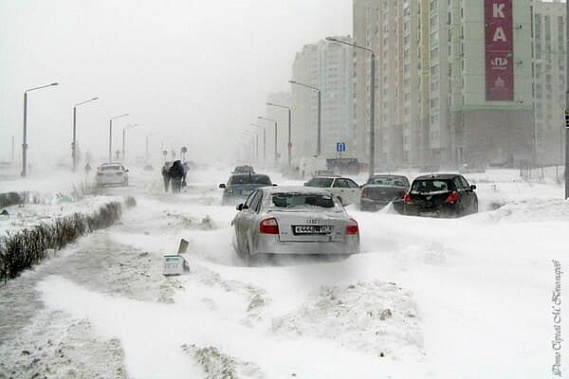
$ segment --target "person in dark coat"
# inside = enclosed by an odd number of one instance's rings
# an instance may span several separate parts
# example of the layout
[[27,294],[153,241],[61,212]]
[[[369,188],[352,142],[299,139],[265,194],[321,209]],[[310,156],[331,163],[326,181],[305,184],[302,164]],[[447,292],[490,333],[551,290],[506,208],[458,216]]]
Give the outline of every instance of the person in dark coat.
[[185,171],[183,166],[180,160],[176,160],[168,171],[171,183],[173,193],[179,193],[181,189],[182,183],[185,178]]

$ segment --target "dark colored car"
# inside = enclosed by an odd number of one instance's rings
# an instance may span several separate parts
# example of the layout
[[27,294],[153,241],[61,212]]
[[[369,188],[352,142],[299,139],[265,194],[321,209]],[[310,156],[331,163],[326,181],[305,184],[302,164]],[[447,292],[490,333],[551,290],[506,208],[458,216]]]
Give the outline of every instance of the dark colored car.
[[244,202],[247,197],[256,189],[261,187],[273,185],[269,176],[262,174],[256,174],[252,172],[244,173],[232,174],[226,183],[219,184],[219,188],[224,189],[222,200],[223,205],[229,204],[234,205]]
[[410,188],[410,184],[407,177],[400,175],[379,174],[371,176],[368,180],[362,187],[360,199],[360,209],[367,211],[376,211],[381,209],[392,202],[394,209],[400,213],[403,213],[403,198]]
[[470,185],[466,179],[461,175],[457,174],[434,174],[420,176],[414,179],[409,192],[404,196],[404,213],[407,215],[414,215],[432,217],[459,217],[478,212],[478,199],[475,191],[476,185]]
[[234,170],[233,169],[232,174],[245,173],[250,173],[254,174],[255,172],[254,168],[252,166],[248,165],[244,165],[240,166],[236,166]]

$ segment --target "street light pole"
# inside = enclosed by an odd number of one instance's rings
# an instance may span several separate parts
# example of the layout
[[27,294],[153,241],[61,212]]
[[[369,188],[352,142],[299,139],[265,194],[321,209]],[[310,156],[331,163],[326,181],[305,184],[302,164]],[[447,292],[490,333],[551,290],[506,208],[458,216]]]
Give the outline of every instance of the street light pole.
[[130,124],[123,128],[122,143],[122,158],[123,162],[126,162],[125,155],[126,136],[126,130],[138,126],[138,124]]
[[369,176],[371,177],[374,173],[375,169],[374,164],[375,166],[375,69],[376,59],[374,51],[372,49],[334,38],[332,37],[326,37],[326,40],[350,46],[370,53],[370,111],[369,154]]
[[108,157],[109,163],[112,162],[112,130],[113,120],[118,118],[125,117],[129,115],[130,114],[126,113],[121,115],[115,116],[110,118],[109,138],[109,146]]
[[22,156],[22,169],[21,176],[26,178],[27,174],[27,147],[28,149],[27,140],[27,101],[28,103],[27,97],[28,92],[45,88],[52,86],[57,86],[59,83],[52,83],[50,84],[41,86],[26,90],[24,93],[24,104],[23,127],[23,133]]
[[251,123],[250,125],[255,127],[263,129],[263,160],[266,165],[266,128],[263,126]]
[[317,91],[318,98],[317,107],[317,147],[316,156],[320,156],[321,154],[321,91],[319,88],[306,84],[298,82],[293,80],[289,80],[289,84],[294,84],[311,89]]
[[267,118],[258,115],[258,119],[274,122],[274,164],[275,168],[277,166],[278,154],[278,124],[276,120]]
[[77,154],[76,127],[76,108],[81,105],[97,100],[98,100],[98,97],[94,97],[94,98],[84,101],[74,105],[73,110],[73,133],[72,150],[73,168],[73,172],[77,171],[76,170],[77,162]]
[[292,147],[291,132],[291,108],[286,106],[274,103],[268,102],[267,101],[267,105],[272,106],[279,107],[287,110],[288,112],[288,137],[287,146],[288,158],[287,156],[288,162],[288,166],[290,169],[291,165],[291,151]]

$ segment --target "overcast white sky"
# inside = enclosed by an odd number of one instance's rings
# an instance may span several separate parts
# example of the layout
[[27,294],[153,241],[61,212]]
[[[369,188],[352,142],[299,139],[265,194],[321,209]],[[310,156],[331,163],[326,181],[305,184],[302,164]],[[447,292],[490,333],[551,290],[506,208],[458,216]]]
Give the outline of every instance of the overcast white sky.
[[83,152],[89,150],[98,159],[107,156],[110,117],[125,113],[131,116],[113,121],[113,151],[121,147],[123,126],[136,123],[141,125],[127,132],[127,153],[143,152],[147,135],[158,133],[149,138],[153,152],[159,151],[162,143],[169,149],[186,145],[197,162],[227,155],[240,140],[241,131],[265,112],[266,96],[271,93],[290,90],[289,81],[294,57],[304,44],[313,43],[330,35],[352,34],[352,0],[0,0],[0,160],[11,160],[11,141],[15,138],[16,158],[20,160],[23,128],[23,99],[25,90],[58,81],[60,86],[30,92],[28,96],[28,158],[31,165],[58,159],[71,163],[72,117],[73,105],[96,96],[101,99],[77,108],[78,143]]

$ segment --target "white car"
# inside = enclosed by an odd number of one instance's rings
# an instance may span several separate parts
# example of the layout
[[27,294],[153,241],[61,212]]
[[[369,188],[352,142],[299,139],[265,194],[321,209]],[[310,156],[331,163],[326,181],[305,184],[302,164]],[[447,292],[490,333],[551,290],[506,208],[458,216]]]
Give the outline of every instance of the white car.
[[323,188],[329,189],[336,197],[338,197],[343,205],[355,204],[359,204],[361,188],[355,181],[349,178],[336,175],[323,175],[321,176],[316,176],[305,184],[305,186]]
[[128,186],[129,182],[129,178],[128,174],[129,170],[124,167],[121,163],[102,163],[97,169],[95,174],[95,178],[97,186],[115,185]]
[[348,256],[359,253],[359,244],[360,240],[358,223],[347,212],[337,198],[325,189],[297,186],[259,187],[242,203],[237,206],[238,212],[232,222],[235,232],[233,243],[237,253],[248,263],[257,256],[285,254],[304,255]]

